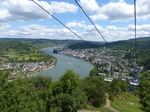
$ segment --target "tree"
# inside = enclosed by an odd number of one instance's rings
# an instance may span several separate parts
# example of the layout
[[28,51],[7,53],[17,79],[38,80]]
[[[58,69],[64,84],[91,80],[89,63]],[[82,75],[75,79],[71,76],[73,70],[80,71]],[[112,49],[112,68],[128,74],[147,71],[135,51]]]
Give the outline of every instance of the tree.
[[83,108],[86,102],[86,96],[84,92],[80,90],[79,85],[79,80],[76,76],[76,75],[73,71],[69,70],[67,70],[64,75],[60,78],[60,82],[54,82],[53,87],[53,94],[54,98],[52,103],[53,105],[51,109],[51,111],[62,112],[77,112],[77,110]]
[[106,99],[105,93],[106,89],[105,86],[106,86],[104,81],[102,77],[96,76],[90,76],[92,77],[87,77],[81,81],[81,85],[80,88],[86,93],[88,100],[88,104],[92,105],[96,107],[100,107],[101,106],[105,103]]
[[144,108],[143,109],[147,112],[149,112],[150,110],[150,81],[148,80],[142,80],[140,83],[139,89],[139,93],[141,100],[142,105],[143,103]]
[[37,89],[39,93],[39,97],[43,100],[44,100],[46,107],[46,109],[45,107],[46,111],[49,111],[52,107],[53,96],[52,93],[52,88],[53,84],[52,79],[51,77],[45,77],[40,76],[32,78],[33,84],[34,84],[36,89]]
[[98,70],[95,66],[90,72],[90,76],[92,76],[97,75],[98,71]]
[[57,112],[77,112],[77,110],[82,109],[84,106],[86,102],[86,96],[84,92],[80,91],[74,91],[70,94],[61,93],[56,95],[53,103],[54,104],[53,108],[53,112],[55,110]]
[[60,83],[62,83],[63,94],[64,93],[72,93],[72,91],[75,91],[79,89],[79,80],[76,76],[76,75],[73,71],[69,70],[67,70],[64,75],[60,78]]
[[52,92],[52,78],[50,77],[45,77],[39,76],[37,77],[33,77],[32,79],[33,83],[38,90],[42,92],[45,91],[47,91],[49,88]]
[[143,80],[150,80],[150,73],[146,72],[145,72],[141,74],[139,74],[140,79]]
[[6,72],[4,75],[3,71],[0,71],[0,87],[4,86],[7,82],[8,78],[8,74]]
[[39,93],[32,82],[31,79],[25,78],[24,79],[20,79],[10,82],[2,88],[2,91],[0,93],[0,111],[2,112],[6,111],[7,112],[19,112],[17,111],[26,112],[45,112],[46,108],[44,100],[40,97],[39,98]]
[[113,83],[110,83],[110,87],[111,86],[109,93],[110,91],[110,97],[113,101],[114,96],[115,96],[121,93],[122,92],[127,92],[129,89],[129,82],[128,81],[124,81],[119,79],[115,79],[111,82]]

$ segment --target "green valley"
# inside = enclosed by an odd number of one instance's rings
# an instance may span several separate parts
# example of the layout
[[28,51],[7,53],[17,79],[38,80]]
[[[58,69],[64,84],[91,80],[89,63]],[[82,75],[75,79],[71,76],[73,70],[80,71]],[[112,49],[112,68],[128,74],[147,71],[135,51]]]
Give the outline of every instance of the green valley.
[[[0,41],[0,69],[5,72],[0,72],[1,77],[0,78],[0,111],[17,112],[17,111],[30,112],[34,111],[41,112],[83,112],[88,110],[98,112],[149,112],[150,110],[150,95],[150,88],[149,58],[149,47],[150,43],[149,38],[138,38],[137,41],[137,64],[135,61],[135,47],[134,40],[120,41],[109,43],[107,46],[102,43],[92,42],[84,43],[80,41],[68,40],[62,40],[22,39],[13,40],[5,39],[2,41]],[[44,77],[22,78],[28,74],[36,72],[43,70],[55,64],[56,60],[55,58],[38,50],[38,48],[53,46],[58,46],[56,45],[60,45],[62,49],[56,49],[55,52],[62,55],[67,55],[78,58],[82,61],[83,59],[91,63],[95,66],[91,71],[89,76],[83,79],[79,79],[76,73],[70,70],[65,71],[64,75],[60,77],[59,81],[53,81],[51,77]],[[138,84],[132,91],[131,86],[130,83],[134,77],[133,73],[136,73],[138,80],[136,84]],[[66,46],[63,49],[62,46]],[[82,67],[79,64],[78,67]],[[18,80],[11,80],[16,79]]]
[[22,74],[26,75],[32,72],[38,71],[42,69],[45,69],[51,66],[55,63],[56,59],[53,57],[40,51],[36,48],[28,44],[22,43],[18,41],[0,41],[0,70],[5,70],[10,72],[13,76],[14,77],[16,77],[17,74],[19,74],[19,76],[22,76]]
[[49,61],[49,58],[53,58],[50,56],[45,54],[34,47],[30,45],[24,43],[13,41],[0,41],[0,52],[1,62],[32,62]]

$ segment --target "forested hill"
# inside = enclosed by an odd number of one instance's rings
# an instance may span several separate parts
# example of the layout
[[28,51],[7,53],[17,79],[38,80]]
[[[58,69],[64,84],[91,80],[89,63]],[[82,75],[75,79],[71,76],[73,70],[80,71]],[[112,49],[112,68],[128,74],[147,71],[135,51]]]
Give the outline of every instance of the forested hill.
[[39,49],[52,46],[59,45],[63,45],[64,46],[70,44],[79,43],[83,41],[79,40],[61,40],[47,39],[35,39],[21,38],[0,38],[0,41],[19,41],[20,42],[29,44]]
[[137,38],[136,44],[137,48],[135,48],[135,41],[136,40],[132,39],[125,41],[121,41],[109,43],[108,47],[112,48],[113,49],[118,49],[127,50],[128,52],[126,54],[126,58],[129,59],[133,59],[135,58],[134,53],[135,53],[135,49],[136,49],[137,59],[138,64],[142,66],[145,66],[143,67],[147,70],[150,70],[150,62],[149,64],[150,60],[150,37],[140,37],[142,38]]
[[106,45],[105,43],[91,42],[83,43],[85,42],[79,43],[71,44],[67,46],[68,48],[73,49],[77,49],[94,48],[106,47],[116,50],[114,49],[119,50],[125,50],[127,51],[125,55],[127,59],[131,60],[135,59],[134,52],[135,54],[135,49],[137,49],[137,63],[138,61],[139,65],[144,66],[145,69],[150,70],[150,62],[149,64],[150,60],[150,37],[140,37],[142,38],[137,38],[136,43],[137,48],[135,48],[135,39],[126,40],[113,42],[110,42]]
[[[113,47],[114,47],[118,49],[118,48],[121,49],[132,49],[133,48],[134,50],[135,46],[135,39],[131,39],[129,40],[119,41],[115,42],[111,42],[107,45]],[[136,41],[137,47],[138,50],[145,49],[149,49],[150,47],[150,37],[140,37],[139,39],[138,37]]]
[[95,48],[104,47],[105,45],[105,43],[91,42],[85,42],[87,43],[83,42],[79,42],[81,43],[76,43],[67,45],[66,47],[68,47],[70,49],[82,49],[91,48]]
[[[20,42],[29,44],[39,49],[42,48],[51,46],[60,45],[65,45],[63,46],[67,45],[70,48],[74,49],[83,48],[88,48],[93,47],[95,48],[102,47],[106,46],[104,42],[88,42],[88,40],[85,44],[83,41],[79,40],[61,40],[45,39],[36,39],[20,38],[0,38],[0,41],[18,41]],[[125,49],[134,48],[135,44],[135,40],[133,39],[129,39],[131,40],[127,40],[112,42],[110,42],[106,45],[110,47],[114,47],[118,48],[117,47],[121,49]],[[137,45],[138,49],[149,49],[150,47],[150,37],[139,37],[141,38],[137,38]]]
[[40,62],[47,61],[53,58],[54,57],[48,56],[50,55],[44,54],[44,53],[40,51],[36,48],[28,44],[23,43],[16,41],[0,41],[0,61],[1,63],[6,62]]
[[[121,49],[126,50],[131,49],[135,49],[135,39],[131,39],[129,40],[124,40],[120,41],[110,42],[107,44],[106,44],[103,42],[89,42],[87,41],[86,43],[82,41],[83,42],[78,43],[70,44],[67,45],[68,48],[73,49],[78,49],[93,48],[108,47],[114,48],[117,49]],[[137,49],[141,50],[145,49],[149,49],[150,47],[150,37],[140,37],[142,38],[137,38]]]

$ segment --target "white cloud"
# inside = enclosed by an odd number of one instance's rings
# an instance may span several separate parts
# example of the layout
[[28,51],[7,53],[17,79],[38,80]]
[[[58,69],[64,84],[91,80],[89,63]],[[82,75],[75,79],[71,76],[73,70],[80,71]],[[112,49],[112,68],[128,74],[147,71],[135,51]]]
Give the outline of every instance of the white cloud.
[[[8,31],[4,29],[3,30],[0,30],[0,35],[1,39],[3,37],[14,38],[12,37],[21,38],[38,38],[57,39],[78,39],[78,40],[80,39],[68,30],[69,29],[64,28],[60,28],[56,27],[50,28],[46,26],[31,24],[32,25],[18,27],[16,30],[10,30]],[[112,25],[108,26],[105,27],[105,28],[99,25],[96,25],[96,26],[104,37],[108,42],[110,41],[125,40],[129,39],[134,38],[134,25],[129,25],[126,27],[117,27]],[[72,30],[75,32],[82,38],[85,40],[98,41],[102,41],[104,42],[103,38],[100,36],[93,26],[94,25],[86,25],[85,21],[81,22],[74,21],[69,23],[72,28],[80,27],[81,30]],[[150,24],[146,24],[142,25],[137,25],[137,37],[145,37],[150,36]],[[7,24],[0,24],[0,29],[5,27],[6,28],[11,27]]]
[[100,10],[96,11],[99,13],[95,15],[92,15],[91,17],[92,19],[96,21],[99,20],[112,20],[114,21],[119,19],[123,19],[132,18],[133,16],[133,5],[126,4],[125,2],[121,1],[116,3],[112,2],[108,3],[109,4],[104,5],[98,9]]
[[95,1],[97,0],[80,0],[79,4],[82,6],[85,11],[93,12],[94,11],[98,10],[99,6],[97,2]]
[[[34,19],[38,20],[40,19],[47,18],[50,16],[44,12],[37,6],[31,1],[27,0],[4,0],[6,1],[2,2],[1,6],[1,10],[5,10],[6,13],[7,11],[7,16],[3,16],[2,14],[2,19],[0,21],[8,21],[6,22],[13,21],[25,21]],[[43,5],[42,6],[48,7],[49,4],[45,2],[39,2]]]
[[26,26],[22,26],[20,27],[16,30],[12,30],[4,32],[0,32],[0,36],[1,35],[0,37],[10,37],[13,38],[13,37],[20,38],[41,38],[56,39],[61,39],[73,37],[74,38],[76,37],[67,29],[63,28],[61,29],[49,28],[45,26],[40,25],[36,25],[32,24],[33,25]]
[[[133,4],[127,4],[124,0],[120,0],[117,2],[111,2],[102,6],[101,7],[97,9],[97,13],[93,15],[89,16],[95,21],[102,20],[107,20],[121,22],[129,21],[129,20],[133,19],[134,13],[134,8]],[[137,16],[138,20],[146,20],[150,19],[150,0],[137,0]]]
[[[29,0],[3,0],[5,1],[1,1],[0,8],[0,22],[19,21],[37,20],[46,19],[51,17],[39,7],[33,2]],[[37,2],[43,7],[51,13],[64,13],[68,12],[73,13],[77,12],[78,8],[75,5],[63,2],[59,2],[51,1],[50,4],[44,1],[40,1],[34,0]]]
[[[146,24],[142,25],[137,25],[136,27],[138,32],[141,31],[147,31],[148,32],[149,31],[150,33],[150,24]],[[129,31],[133,31],[135,28],[135,26],[133,25],[128,25],[128,29]]]
[[0,22],[6,22],[7,21],[6,18],[10,18],[11,15],[7,9],[1,9],[0,12]]
[[111,31],[113,31],[117,30],[117,27],[115,26],[106,26],[106,30],[107,29]]
[[69,28],[73,28],[84,27],[85,25],[85,21],[78,22],[76,21],[72,21],[74,22],[67,23],[67,25]]
[[51,2],[52,12],[58,13],[62,13],[69,12],[73,13],[77,12],[78,9],[75,5],[63,2],[59,2],[53,1]]
[[28,26],[22,26],[17,29],[20,31],[29,31],[27,32],[34,31],[43,31],[41,30],[46,29],[46,26],[36,25],[32,24]]
[[146,20],[150,19],[150,0],[137,0],[137,11],[138,19],[142,20]]
[[109,17],[104,14],[95,14],[97,15],[92,15],[91,17],[94,21],[103,20],[107,20],[108,18]]
[[5,30],[5,29],[10,27],[10,25],[9,24],[0,22],[0,30]]
[[[91,32],[96,31],[97,32],[93,25],[88,25],[84,27],[84,30],[88,32]],[[103,30],[102,26],[98,25],[94,25],[96,26],[98,30],[102,31]]]

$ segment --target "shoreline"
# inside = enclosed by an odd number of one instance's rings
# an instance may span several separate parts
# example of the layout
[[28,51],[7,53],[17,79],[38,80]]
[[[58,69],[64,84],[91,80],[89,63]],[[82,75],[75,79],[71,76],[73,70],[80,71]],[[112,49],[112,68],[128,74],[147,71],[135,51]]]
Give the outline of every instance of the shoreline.
[[38,71],[36,71],[33,73],[29,74],[24,77],[26,77],[31,78],[29,77],[37,74],[43,71],[45,71],[49,69],[50,69],[56,65],[53,65],[49,67]]
[[70,55],[63,54],[55,53],[57,54],[66,56],[74,58],[79,59],[86,62],[90,63],[91,65],[95,67],[93,63],[87,60],[77,57]]
[[51,65],[50,65],[46,68],[39,70],[33,72],[35,73],[26,74],[26,76],[24,76],[29,78],[31,76],[36,75],[36,74],[41,72],[44,71],[45,71],[52,68],[53,67],[54,67],[57,61],[57,59],[55,59]]
[[19,74],[15,76],[10,78],[9,80],[8,78],[8,82],[10,82],[14,80],[17,80],[19,78],[26,78],[24,77],[30,78],[30,76],[32,76],[43,71],[50,69],[56,65],[57,59],[55,59],[52,63],[45,68],[36,70],[32,72],[30,72],[26,74],[19,75]]
[[[42,69],[36,70],[29,73],[20,75],[20,77],[18,74],[18,77],[14,77],[15,79],[14,80],[18,79],[19,78],[25,78],[25,77],[29,78],[36,77],[36,74],[41,73],[39,72],[45,71],[52,68],[56,65],[57,61],[57,58],[53,56],[55,59],[56,60],[52,60],[54,61],[49,65]],[[95,66],[90,62],[81,58],[75,57],[70,55],[58,54],[60,55],[67,56],[72,58],[79,59],[81,61],[88,62],[91,66],[92,64],[92,68]],[[44,48],[41,49],[44,49],[55,48],[53,47],[48,47]],[[49,53],[48,55],[50,55]]]

